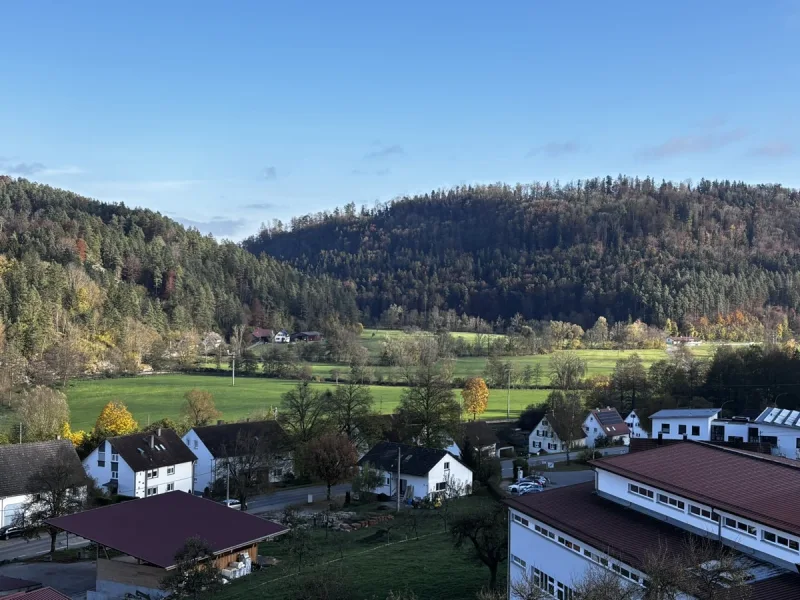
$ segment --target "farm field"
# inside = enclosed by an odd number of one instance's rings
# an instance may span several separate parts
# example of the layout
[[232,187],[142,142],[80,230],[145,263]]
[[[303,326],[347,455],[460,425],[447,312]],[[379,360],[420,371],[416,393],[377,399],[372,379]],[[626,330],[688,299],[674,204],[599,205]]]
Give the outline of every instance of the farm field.
[[[194,388],[206,389],[213,395],[216,406],[222,413],[222,419],[230,421],[246,418],[257,411],[263,411],[280,405],[282,395],[296,385],[296,381],[271,379],[256,377],[237,377],[235,387],[231,386],[231,380],[228,376],[169,374],[113,379],[74,381],[67,392],[73,430],[91,429],[103,406],[110,400],[119,400],[125,403],[140,425],[167,417],[175,419],[179,417],[184,394]],[[398,405],[403,388],[398,386],[370,386],[376,412],[392,413]],[[518,415],[527,405],[542,403],[549,390],[512,389],[510,395],[512,417]],[[489,409],[483,415],[487,418],[503,418],[506,414],[506,390],[491,390]],[[334,388],[334,383],[311,383],[313,387],[320,390]]]

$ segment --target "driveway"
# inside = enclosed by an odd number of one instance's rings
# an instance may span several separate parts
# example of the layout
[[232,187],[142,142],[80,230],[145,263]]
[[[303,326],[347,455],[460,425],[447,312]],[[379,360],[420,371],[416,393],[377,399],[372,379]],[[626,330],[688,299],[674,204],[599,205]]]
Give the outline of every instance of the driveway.
[[0,566],[0,575],[33,581],[41,583],[45,586],[50,586],[76,600],[85,598],[86,591],[94,589],[96,576],[96,561],[85,561],[73,563],[49,563],[45,562],[23,563],[16,563]]
[[[566,462],[566,454],[562,453],[556,453],[539,456],[531,456],[528,460],[529,465],[536,466],[538,470],[547,471],[546,463],[551,462],[553,463]],[[628,446],[616,446],[597,450],[604,456],[611,456],[620,454],[624,454],[628,452]],[[504,479],[514,478],[513,467],[513,460],[507,459],[501,461],[502,469],[502,475]],[[570,453],[571,460],[575,460],[582,449],[578,449]]]

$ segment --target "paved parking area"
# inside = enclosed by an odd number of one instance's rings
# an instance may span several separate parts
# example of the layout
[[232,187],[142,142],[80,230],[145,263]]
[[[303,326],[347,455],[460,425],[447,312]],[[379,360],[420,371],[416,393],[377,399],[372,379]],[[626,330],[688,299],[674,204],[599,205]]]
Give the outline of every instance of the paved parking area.
[[[551,482],[544,490],[593,481],[594,477],[594,470],[580,470],[578,471],[550,472],[545,473]],[[509,479],[502,482],[501,486],[504,490],[513,482]]]
[[0,566],[0,574],[41,583],[45,586],[50,586],[76,600],[83,600],[86,596],[86,591],[95,588],[96,566],[95,561],[84,561],[73,563],[49,563],[45,562],[15,563]]

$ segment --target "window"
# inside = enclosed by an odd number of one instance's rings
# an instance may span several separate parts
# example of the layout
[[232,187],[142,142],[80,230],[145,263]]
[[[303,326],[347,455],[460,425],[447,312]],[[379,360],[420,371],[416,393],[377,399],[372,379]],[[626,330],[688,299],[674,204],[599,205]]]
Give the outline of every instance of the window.
[[526,561],[525,561],[519,557],[513,554],[511,554],[511,558],[513,563],[523,568],[524,570],[527,566]]
[[529,526],[529,521],[526,519],[520,516],[521,515],[514,514],[513,516],[513,520],[525,526]]
[[440,482],[436,484],[436,491],[444,491],[446,488],[446,482]]
[[386,480],[386,484],[387,486],[391,485],[391,477],[387,477]]
[[593,430],[594,433],[597,433],[597,427],[594,427]]
[[715,522],[719,522],[719,515],[708,509],[704,508],[694,505],[690,505],[689,510],[691,514],[696,516],[710,520]]
[[167,492],[174,491],[174,483],[168,483],[166,487],[166,490]]
[[670,433],[670,424],[668,423],[662,423],[661,428],[661,433]]
[[686,425],[682,424],[679,424],[678,427],[678,434],[683,435],[684,433],[685,435],[687,430]]
[[450,464],[449,462],[445,462],[444,465],[444,470],[449,470],[450,468]]
[[198,449],[198,441],[196,438],[193,443],[194,449]]
[[756,527],[732,518],[726,517],[724,520],[725,527],[739,531],[748,535],[755,536],[757,531]]
[[685,503],[682,501],[667,495],[659,493],[657,497],[659,503],[664,504],[682,511],[686,510],[685,509]]
[[700,434],[700,427],[698,426],[692,426],[692,428],[691,432],[692,436],[699,436]]
[[151,488],[147,488],[147,496],[149,496],[156,495],[158,492],[157,487],[149,487]]
[[796,540],[780,535],[770,531],[762,531],[762,539],[767,542],[786,547],[793,551],[797,552],[800,551],[800,543]]
[[629,492],[652,500],[654,497],[654,492],[644,487],[633,484],[629,484]]
[[113,462],[117,462],[119,461],[119,457],[118,453],[117,453],[112,450],[111,457],[111,461]]
[[175,473],[175,466],[169,466],[171,467],[167,467],[167,473],[165,473],[169,476],[170,475],[174,475]]
[[114,467],[116,466],[112,466],[111,474],[110,479],[113,480],[117,480],[119,479],[118,474],[118,470]]
[[159,470],[158,469],[154,469],[147,472],[147,477],[151,479],[158,478],[158,474]]
[[283,472],[283,468],[276,468],[271,470],[271,477],[275,478],[279,478],[282,477]]

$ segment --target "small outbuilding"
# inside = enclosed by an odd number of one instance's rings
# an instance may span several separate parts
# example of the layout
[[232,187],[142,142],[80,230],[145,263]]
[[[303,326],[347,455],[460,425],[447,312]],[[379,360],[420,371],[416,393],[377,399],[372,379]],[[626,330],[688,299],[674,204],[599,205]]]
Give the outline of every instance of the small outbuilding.
[[[160,583],[176,565],[175,554],[189,538],[199,537],[209,544],[217,567],[222,570],[222,575],[230,579],[249,574],[251,565],[257,562],[258,544],[286,533],[289,529],[279,524],[188,493],[176,491],[103,507],[49,520],[48,524],[91,541],[98,546],[96,588],[88,592],[87,600],[112,600],[129,597],[148,597],[153,600],[167,596]],[[109,556],[108,550],[117,551]]]

